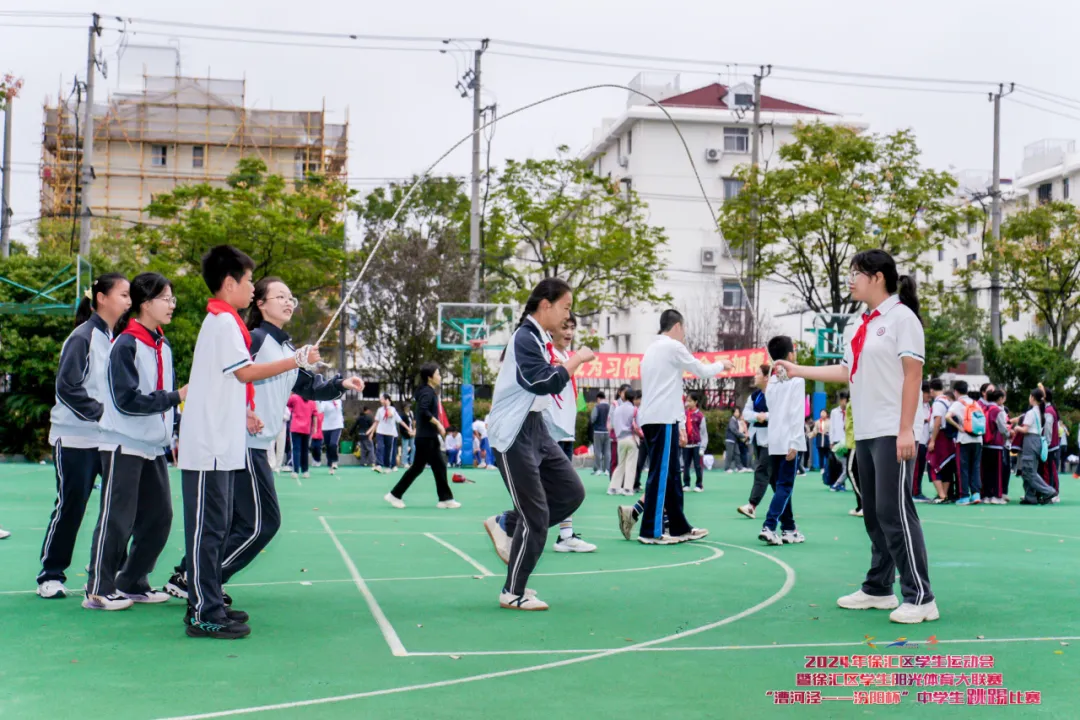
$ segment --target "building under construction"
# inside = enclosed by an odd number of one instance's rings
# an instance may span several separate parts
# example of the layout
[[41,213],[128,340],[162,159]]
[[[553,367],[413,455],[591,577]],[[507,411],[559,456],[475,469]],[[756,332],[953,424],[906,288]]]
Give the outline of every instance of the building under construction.
[[[115,217],[130,221],[147,220],[145,209],[156,194],[167,193],[178,185],[202,182],[222,184],[242,157],[253,156],[263,159],[271,173],[298,180],[313,172],[343,179],[347,170],[347,116],[344,124],[328,124],[326,110],[304,111],[259,110],[245,108],[245,81],[175,76],[144,76],[141,90],[134,92],[113,92],[107,104],[93,107],[94,125],[93,185],[91,212],[95,217]],[[72,99],[45,106],[41,166],[41,216],[70,217],[77,213],[78,181],[82,159],[83,110]]]

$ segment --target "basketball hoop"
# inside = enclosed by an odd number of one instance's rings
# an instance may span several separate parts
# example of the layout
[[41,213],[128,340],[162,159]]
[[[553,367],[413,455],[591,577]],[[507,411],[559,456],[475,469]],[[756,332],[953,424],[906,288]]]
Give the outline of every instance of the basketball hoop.
[[487,343],[487,338],[473,338],[468,341],[473,351],[481,351]]

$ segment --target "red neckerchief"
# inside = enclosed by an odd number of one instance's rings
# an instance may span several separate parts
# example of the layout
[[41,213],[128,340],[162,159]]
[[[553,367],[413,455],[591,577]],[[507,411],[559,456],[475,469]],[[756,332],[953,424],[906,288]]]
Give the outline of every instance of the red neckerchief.
[[870,313],[864,313],[863,318],[863,322],[858,329],[851,342],[853,357],[850,379],[853,380],[858,368],[858,364],[865,342],[869,323],[875,318],[880,316],[880,312],[876,309]]
[[[212,298],[208,300],[207,308],[207,312],[215,315],[224,314],[228,314],[232,316],[237,324],[245,341],[245,345],[250,353],[251,341],[251,337],[246,325],[237,312],[230,304],[216,298]],[[246,383],[246,404],[253,412],[255,409],[255,391],[253,383]]]
[[[554,351],[554,347],[552,342],[547,342],[546,345],[549,355],[551,364],[556,365],[558,359]],[[575,403],[577,396],[577,390],[576,381],[571,374],[570,379],[574,395]],[[552,396],[557,406],[561,409],[561,393]]]
[[160,336],[156,339],[153,337],[148,329],[136,320],[131,320],[122,334],[133,336],[137,340],[155,349],[157,372],[157,377],[156,390],[164,390],[163,366],[162,347],[164,338],[164,334],[161,328],[156,328]]

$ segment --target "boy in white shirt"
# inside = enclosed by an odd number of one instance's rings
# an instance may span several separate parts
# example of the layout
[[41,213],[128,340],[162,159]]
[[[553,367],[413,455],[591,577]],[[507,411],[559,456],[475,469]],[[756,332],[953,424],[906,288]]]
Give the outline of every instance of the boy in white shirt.
[[829,475],[836,478],[831,484],[830,489],[838,492],[846,490],[845,484],[847,477],[847,465],[844,458],[851,448],[845,448],[838,456],[837,451],[841,445],[846,445],[845,425],[850,394],[848,390],[842,390],[837,394],[838,406],[831,411],[829,428],[831,448],[830,467],[833,472]]
[[[805,537],[796,529],[791,502],[796,472],[797,454],[807,450],[803,422],[805,407],[805,381],[801,378],[789,378],[775,366],[765,392],[769,415],[769,451],[772,467],[770,482],[773,488],[773,495],[759,539],[771,545],[805,542]],[[777,336],[769,340],[767,347],[772,361],[784,360],[794,363],[796,355],[792,338],[785,336]],[[776,532],[778,522],[783,535]]]
[[458,467],[460,463],[460,453],[462,445],[462,438],[460,433],[452,426],[448,431],[445,441],[445,449],[447,453],[449,463],[451,467]]
[[490,446],[486,421],[483,419],[478,418],[472,423],[472,428],[474,440],[474,452],[477,462],[478,469],[486,469],[488,466],[488,458],[490,451]]
[[231,515],[233,475],[245,469],[246,434],[259,432],[262,425],[255,413],[253,383],[302,367],[313,367],[320,359],[317,348],[305,346],[293,356],[269,363],[254,365],[250,353],[250,333],[236,311],[249,307],[255,291],[251,279],[255,263],[245,254],[229,245],[214,247],[202,257],[202,275],[212,295],[196,343],[180,435],[179,465],[182,473],[186,552],[190,572],[186,629],[187,636],[232,639],[248,636],[247,614],[227,607],[222,587],[222,564]]

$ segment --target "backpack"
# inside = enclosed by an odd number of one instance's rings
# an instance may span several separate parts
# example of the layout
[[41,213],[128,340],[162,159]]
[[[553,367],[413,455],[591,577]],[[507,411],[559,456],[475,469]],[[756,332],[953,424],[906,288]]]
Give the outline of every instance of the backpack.
[[985,435],[987,427],[986,416],[981,407],[976,402],[972,402],[966,405],[963,426],[964,432],[969,435],[981,437]]

